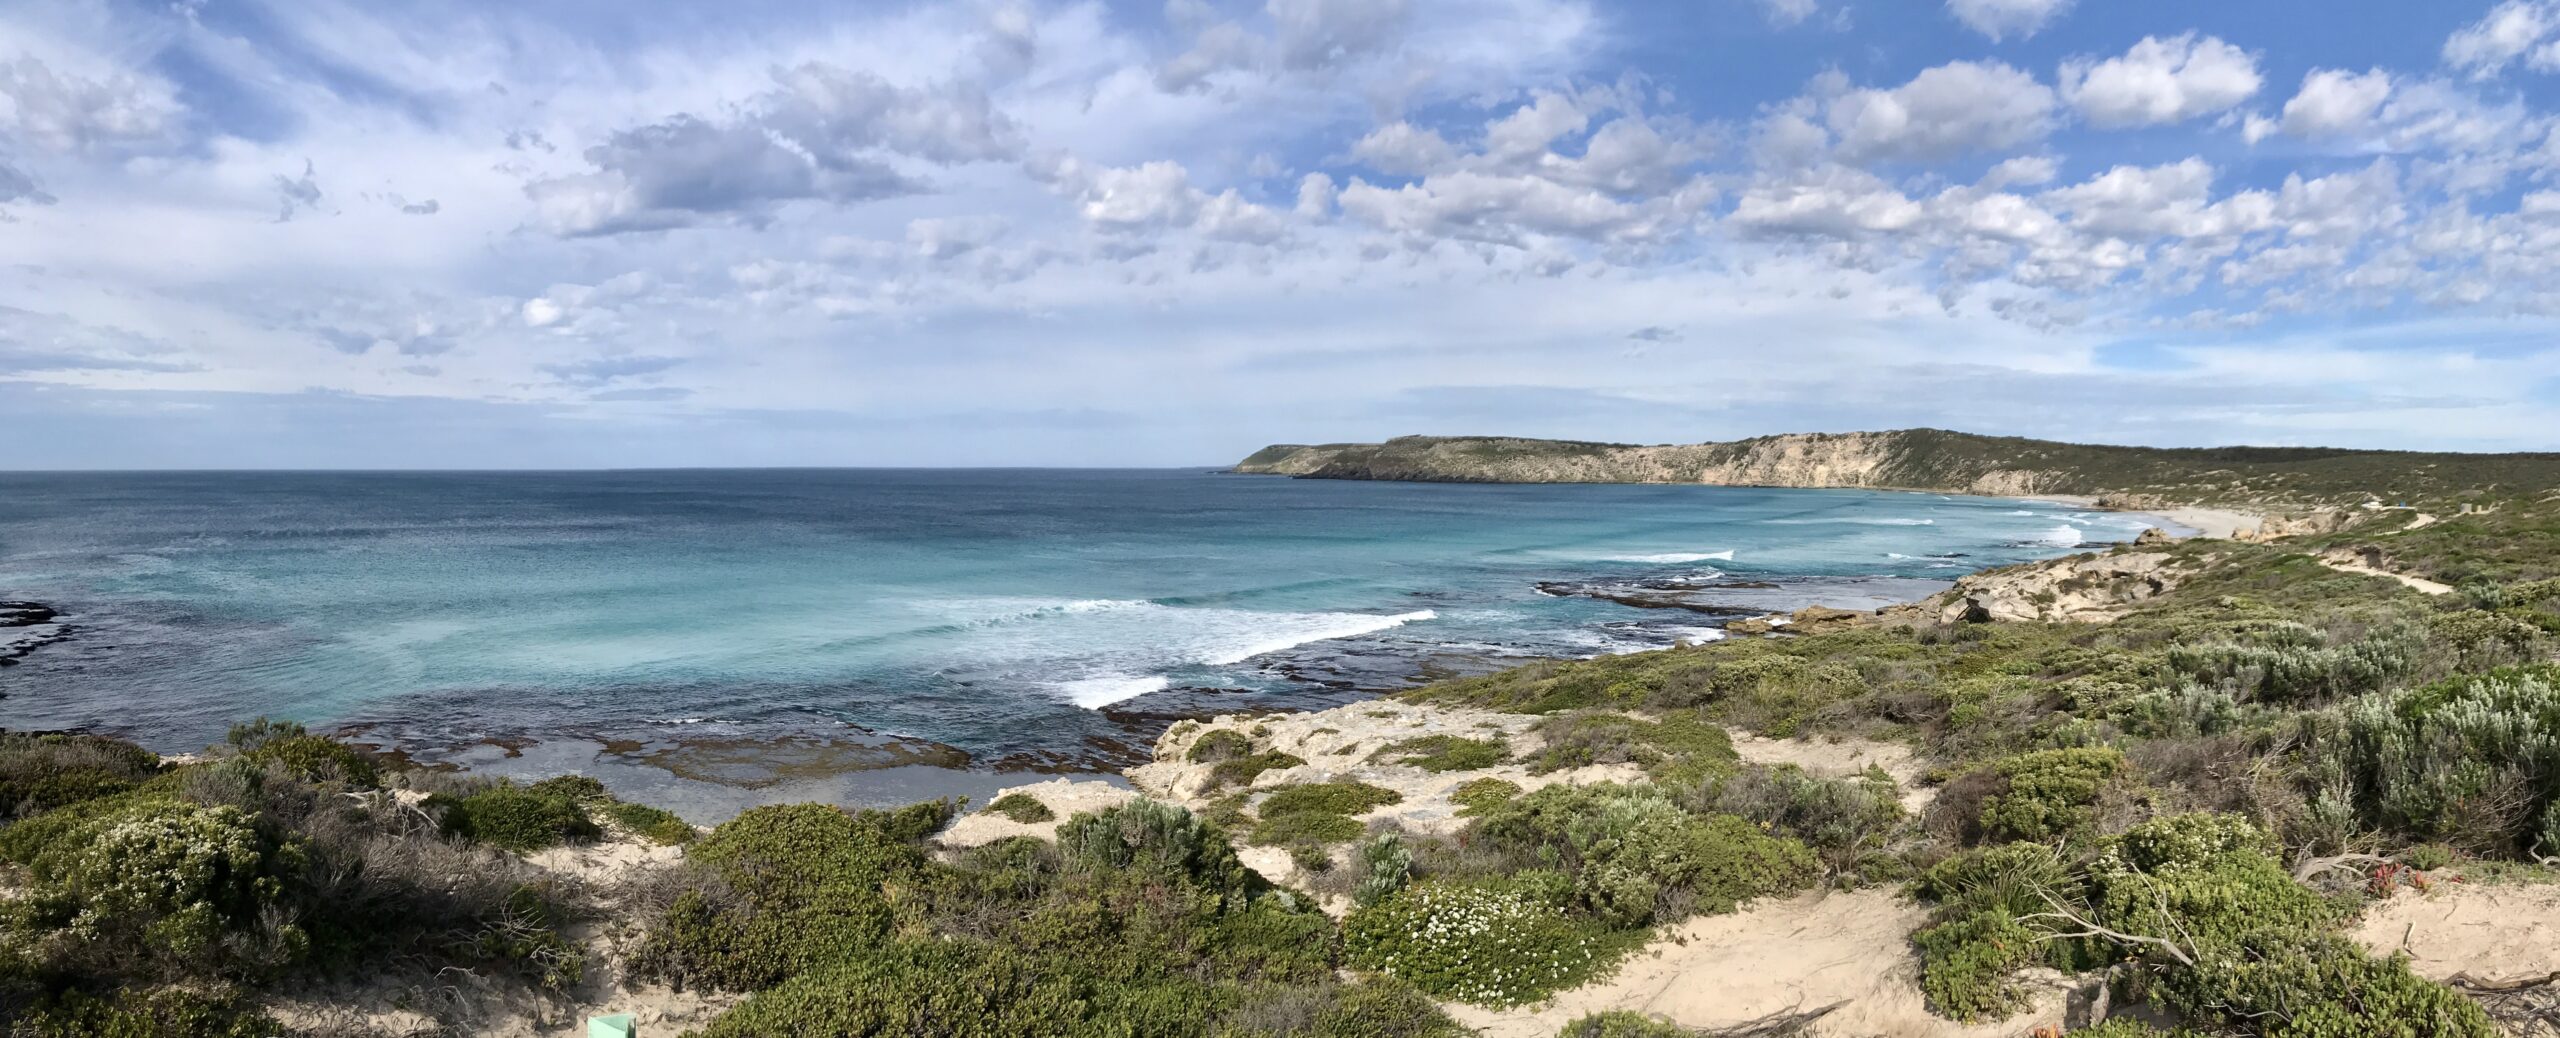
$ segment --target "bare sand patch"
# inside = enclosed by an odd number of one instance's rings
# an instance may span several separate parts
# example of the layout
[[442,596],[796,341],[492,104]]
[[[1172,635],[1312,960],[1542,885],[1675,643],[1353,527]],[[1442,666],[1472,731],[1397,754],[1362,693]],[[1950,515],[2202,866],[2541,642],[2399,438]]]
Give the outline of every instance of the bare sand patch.
[[1901,800],[1905,810],[1917,815],[1935,798],[1937,789],[1920,784],[1924,769],[1910,745],[1852,738],[1830,739],[1775,739],[1737,731],[1733,733],[1733,745],[1742,761],[1766,765],[1792,764],[1818,776],[1841,778],[1860,776],[1871,766],[1881,768],[1902,791]]
[[1918,961],[1908,935],[1926,920],[1926,910],[1885,890],[1805,894],[1785,900],[1763,901],[1737,913],[1691,919],[1634,953],[1613,978],[1562,994],[1543,1005],[1505,1012],[1452,1005],[1452,1015],[1490,1038],[1548,1038],[1577,1017],[1620,1009],[1656,1016],[1686,1027],[1718,1029],[1830,1008],[1806,1033],[1835,1038],[1978,1038],[2022,1035],[2043,1024],[2060,1024],[2065,986],[2055,975],[2038,977],[2032,1009],[2000,1023],[1966,1026],[1932,1015],[1918,987]]
[[2560,884],[2447,884],[2426,893],[2406,892],[2369,907],[2351,935],[2377,955],[2407,951],[2413,971],[2436,981],[2464,972],[2475,980],[2490,982],[2545,976],[2560,971]]
[[1105,810],[1137,797],[1137,791],[1105,781],[1056,779],[1001,789],[989,802],[1016,793],[1037,800],[1055,816],[1048,821],[1027,823],[983,810],[963,815],[934,838],[936,842],[949,849],[968,849],[1019,835],[1054,841],[1059,823],[1077,814]]
[[2244,531],[2255,532],[2262,528],[2265,516],[2259,514],[2237,510],[2193,507],[2183,507],[2166,510],[2160,514],[2175,523],[2198,531],[2196,536],[2217,539],[2232,539]]

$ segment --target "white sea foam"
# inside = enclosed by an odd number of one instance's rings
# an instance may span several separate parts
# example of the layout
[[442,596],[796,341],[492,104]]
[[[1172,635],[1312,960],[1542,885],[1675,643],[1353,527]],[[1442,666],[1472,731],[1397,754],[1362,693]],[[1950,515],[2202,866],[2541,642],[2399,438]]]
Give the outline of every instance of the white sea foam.
[[2064,523],[2047,530],[2035,539],[2040,543],[2060,547],[2074,547],[2082,543],[2082,533],[2077,527]]
[[1679,564],[1709,561],[1731,561],[1735,553],[1729,549],[1715,552],[1691,553],[1669,553],[1611,556],[1610,561],[1617,561],[1656,564]]
[[1161,675],[1144,676],[1113,673],[1053,683],[1053,687],[1064,693],[1078,706],[1094,709],[1168,688],[1170,679]]
[[1251,658],[1313,642],[1331,640],[1378,632],[1412,622],[1436,619],[1438,613],[1427,609],[1402,614],[1382,615],[1337,613],[1329,614],[1299,614],[1273,617],[1272,632],[1249,644],[1224,651],[1198,662],[1221,666],[1239,663]]

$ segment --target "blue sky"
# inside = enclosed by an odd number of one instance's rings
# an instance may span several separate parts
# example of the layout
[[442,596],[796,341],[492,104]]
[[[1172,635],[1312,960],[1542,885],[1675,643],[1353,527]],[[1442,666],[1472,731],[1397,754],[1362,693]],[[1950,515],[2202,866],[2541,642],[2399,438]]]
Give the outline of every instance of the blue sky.
[[1220,0],[822,4],[413,3],[31,0],[0,8],[0,438],[3,467],[536,467],[618,465],[1217,465],[1264,443],[1479,431],[1667,443],[1787,431],[1924,425],[2095,441],[2560,449],[2560,0],[2467,3],[1928,0]]

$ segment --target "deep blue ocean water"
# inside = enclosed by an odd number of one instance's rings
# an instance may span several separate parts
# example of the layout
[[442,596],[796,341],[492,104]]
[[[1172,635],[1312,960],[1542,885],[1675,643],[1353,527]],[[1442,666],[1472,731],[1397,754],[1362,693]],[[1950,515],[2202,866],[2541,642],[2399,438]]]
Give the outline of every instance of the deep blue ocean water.
[[0,597],[53,603],[79,633],[0,671],[0,725],[103,729],[170,752],[204,746],[233,721],[264,715],[363,729],[417,747],[565,732],[752,731],[837,724],[957,746],[983,764],[1070,760],[1113,738],[1145,738],[1130,713],[1299,705],[1537,656],[1633,651],[1715,636],[1715,615],[1628,606],[1539,587],[1542,582],[1664,587],[1774,582],[1729,593],[1744,604],[1874,603],[1922,595],[1960,572],[2133,536],[2150,519],[2005,500],[1894,493],[1657,486],[1493,486],[1314,481],[1174,471],[731,470],[550,473],[0,474]]

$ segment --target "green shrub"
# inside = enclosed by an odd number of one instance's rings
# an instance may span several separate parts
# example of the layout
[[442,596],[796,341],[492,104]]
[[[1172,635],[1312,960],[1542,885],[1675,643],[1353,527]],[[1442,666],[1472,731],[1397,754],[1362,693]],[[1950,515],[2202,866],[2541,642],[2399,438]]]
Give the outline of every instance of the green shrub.
[[1133,871],[1151,876],[1181,879],[1204,890],[1228,892],[1251,890],[1255,884],[1253,874],[1242,865],[1222,829],[1196,817],[1180,806],[1139,798],[1099,812],[1079,814],[1061,824],[1056,838],[1065,869],[1090,873]]
[[1383,747],[1369,758],[1373,762],[1382,761],[1416,767],[1435,773],[1454,771],[1480,770],[1497,766],[1510,760],[1508,743],[1491,739],[1476,739],[1444,734],[1436,734],[1403,740]]
[[2143,986],[2153,1000],[2195,1023],[2220,1023],[2274,1038],[2339,1038],[2377,1034],[2397,1038],[2490,1038],[2498,1033],[2478,1007],[2449,989],[2414,976],[2399,959],[2374,959],[2332,929],[2347,912],[2294,881],[2270,852],[2271,838],[2237,816],[2200,813],[2162,818],[2138,825],[2107,845],[2087,869],[2087,910],[2094,921],[2118,932],[2162,938],[2183,948],[2192,966],[2158,945],[2134,943],[2120,949],[2153,967]]
[[694,827],[675,814],[652,806],[615,801],[603,805],[602,812],[615,823],[660,845],[674,846],[690,843],[701,835]]
[[444,803],[446,828],[451,833],[473,841],[519,852],[532,852],[565,842],[586,842],[602,834],[581,803],[562,787],[520,787],[502,780],[498,784]]
[[[2531,851],[2543,839],[2541,816],[2560,796],[2560,669],[2529,666],[2450,680],[2415,690],[2364,697],[2306,721],[2304,725],[2315,795],[2329,801],[2321,806],[2371,827],[2424,840],[2457,840],[2485,852]],[[2542,844],[2542,854],[2560,850],[2560,837]]]
[[1634,943],[1594,921],[1573,918],[1558,900],[1561,884],[1518,875],[1506,881],[1463,884],[1432,882],[1414,884],[1372,906],[1355,910],[1343,923],[1345,957],[1357,968],[1402,979],[1437,997],[1496,1007],[1518,1006],[1576,986],[1608,969]]
[[1213,729],[1196,740],[1186,753],[1186,760],[1192,763],[1215,763],[1247,756],[1252,753],[1252,743],[1248,737],[1232,729]]
[[1705,788],[1702,802],[1707,811],[1738,816],[1799,840],[1815,850],[1833,875],[1856,877],[1871,857],[1881,852],[1904,818],[1897,785],[1889,775],[1874,766],[1857,779],[1828,779],[1814,776],[1791,764],[1770,768],[1748,768]]
[[2392,630],[2345,645],[2329,646],[2320,634],[2298,624],[2280,624],[2256,633],[2256,642],[2171,646],[2165,659],[2169,668],[2186,678],[2211,685],[2229,684],[2244,697],[2280,702],[2319,702],[2380,690],[2396,679],[2412,673],[2424,652],[2424,636],[2410,630]]
[[1483,815],[1474,828],[1490,844],[1567,866],[1573,878],[1577,905],[1620,928],[1680,920],[1695,912],[1722,913],[1751,898],[1798,889],[1812,880],[1816,869],[1812,853],[1798,841],[1766,834],[1747,821],[1727,814],[1700,818],[1685,812],[1657,787],[1549,785]]
[[300,724],[260,718],[247,724],[232,726],[225,740],[241,757],[260,764],[280,767],[296,778],[309,782],[342,782],[358,786],[378,786],[381,768],[369,755],[328,737],[312,735]]
[[888,937],[894,915],[884,887],[916,878],[928,865],[918,841],[947,822],[953,805],[938,801],[890,812],[847,812],[825,804],[754,807],[703,836],[688,850],[689,883],[652,927],[634,960],[637,973],[678,983],[736,991],[766,988],[815,968],[865,954]]
[[2024,994],[2011,979],[2016,971],[2040,960],[2043,955],[2038,933],[2021,924],[2006,909],[1996,908],[1957,916],[1915,932],[1912,940],[1922,956],[1921,988],[1935,1011],[1963,1023],[2005,1018],[2025,1003]]
[[2092,836],[2096,817],[2093,808],[2102,789],[2126,770],[2122,752],[2112,748],[2096,747],[2038,751],[2007,758],[1996,763],[1994,769],[2006,785],[1985,803],[1979,824],[1994,839],[2047,840]]
[[1550,718],[1537,729],[1545,744],[1530,769],[1539,774],[1585,766],[1632,763],[1642,766],[1648,776],[1663,785],[1690,786],[1732,772],[1739,760],[1723,727],[1707,722],[1694,710],[1673,710],[1654,722],[1609,711],[1583,711]]
[[1558,1032],[1556,1038],[1695,1038],[1697,1033],[1661,1019],[1625,1011],[1611,1011],[1582,1017],[1568,1024]]
[[131,743],[94,736],[0,732],[0,823],[131,790],[158,775],[161,768],[157,756]]
[[71,989],[44,999],[24,1011],[9,1032],[15,1038],[267,1038],[284,1032],[278,1023],[236,997],[200,994],[175,987],[144,992],[118,991],[102,998]]
[[848,1036],[933,1035],[937,1038],[1012,1038],[1016,1036],[1077,1034],[1088,1013],[1080,988],[1065,972],[1042,969],[1038,959],[1004,947],[940,941],[899,941],[860,955],[842,957],[824,969],[798,976],[746,1001],[697,1033],[699,1038],[766,1038],[778,1035]]
[[985,813],[1001,815],[1018,823],[1033,824],[1055,820],[1056,813],[1037,798],[1021,793],[1009,793],[996,799],[985,808]]
[[1521,786],[1510,781],[1489,776],[1471,780],[1456,787],[1449,795],[1450,800],[1459,807],[1459,816],[1477,815],[1511,801],[1521,794]]
[[231,807],[201,808],[169,801],[144,801],[61,830],[35,854],[31,870],[37,884],[25,897],[0,904],[0,929],[52,968],[95,975],[131,975],[154,979],[194,976],[237,977],[259,975],[297,959],[308,949],[308,937],[278,910],[287,878],[304,864],[303,851],[260,832],[253,818]]
[[1362,907],[1372,906],[1403,889],[1410,881],[1414,856],[1398,835],[1386,832],[1361,845],[1357,860],[1360,878],[1353,894],[1354,905]]

